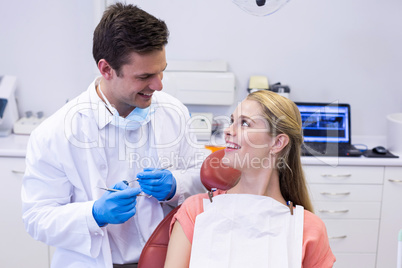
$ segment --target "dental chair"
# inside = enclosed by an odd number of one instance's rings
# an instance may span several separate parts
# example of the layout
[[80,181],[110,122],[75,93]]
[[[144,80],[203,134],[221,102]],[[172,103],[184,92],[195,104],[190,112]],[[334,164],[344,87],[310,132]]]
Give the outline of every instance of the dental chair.
[[[208,191],[210,192],[214,189],[228,190],[235,185],[240,177],[240,171],[223,165],[221,160],[224,155],[224,150],[219,150],[212,153],[206,158],[201,167],[200,172],[201,181]],[[161,221],[145,245],[141,254],[139,261],[138,268],[163,268],[165,260],[169,241],[169,230],[171,221],[175,213],[176,213],[180,206],[178,206],[173,210]]]

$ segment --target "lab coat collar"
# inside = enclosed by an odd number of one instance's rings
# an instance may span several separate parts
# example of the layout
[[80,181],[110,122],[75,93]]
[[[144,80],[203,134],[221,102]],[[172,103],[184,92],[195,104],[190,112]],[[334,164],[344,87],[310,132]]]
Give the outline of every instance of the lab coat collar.
[[106,105],[103,101],[98,95],[96,91],[96,87],[100,82],[101,77],[97,77],[91,84],[88,88],[89,95],[91,104],[96,109],[93,109],[94,113],[94,117],[96,122],[99,129],[103,129],[105,126],[111,122],[113,117],[112,116],[106,107]]

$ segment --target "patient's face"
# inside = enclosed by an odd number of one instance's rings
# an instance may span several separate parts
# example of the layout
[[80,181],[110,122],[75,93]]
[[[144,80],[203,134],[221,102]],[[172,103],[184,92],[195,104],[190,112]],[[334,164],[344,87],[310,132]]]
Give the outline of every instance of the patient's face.
[[266,118],[265,120],[259,103],[255,101],[246,99],[241,103],[239,105],[231,116],[231,124],[225,131],[225,138],[227,147],[225,150],[225,156],[224,163],[230,166],[240,170],[260,168],[270,168],[269,154],[273,140],[269,133],[269,127]]

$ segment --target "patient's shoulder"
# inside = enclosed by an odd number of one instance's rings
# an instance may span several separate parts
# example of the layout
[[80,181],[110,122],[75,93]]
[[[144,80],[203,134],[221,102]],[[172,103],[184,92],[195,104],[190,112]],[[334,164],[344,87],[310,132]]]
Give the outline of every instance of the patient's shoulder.
[[202,194],[197,194],[189,197],[184,201],[181,207],[182,210],[192,210],[197,211],[203,208],[203,200],[208,198],[208,197],[207,193],[200,193]]
[[312,267],[331,267],[335,261],[335,257],[332,252],[329,243],[326,227],[323,221],[316,215],[306,210],[304,212],[303,241],[303,268]]
[[311,212],[307,210],[304,210],[304,232],[306,232],[320,234],[324,231],[326,232],[324,223],[318,216]]
[[326,243],[328,240],[327,234],[326,227],[324,223],[318,216],[313,213],[309,211],[305,210],[304,213],[303,239],[304,244],[305,243]]
[[[200,193],[202,194],[197,194],[189,197],[186,199],[182,205],[183,209],[190,210],[194,212],[199,212],[196,214],[203,212],[203,200],[208,199],[209,199],[208,194],[206,193]],[[220,190],[218,190],[213,193],[214,196],[226,193],[227,192]]]

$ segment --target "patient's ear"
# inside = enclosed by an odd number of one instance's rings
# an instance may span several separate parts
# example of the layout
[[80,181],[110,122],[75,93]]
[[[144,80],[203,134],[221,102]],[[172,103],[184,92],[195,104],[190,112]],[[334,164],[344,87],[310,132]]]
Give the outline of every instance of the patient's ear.
[[279,134],[275,138],[274,137],[275,141],[271,149],[271,152],[275,154],[279,153],[289,142],[289,138],[288,135],[284,134]]

